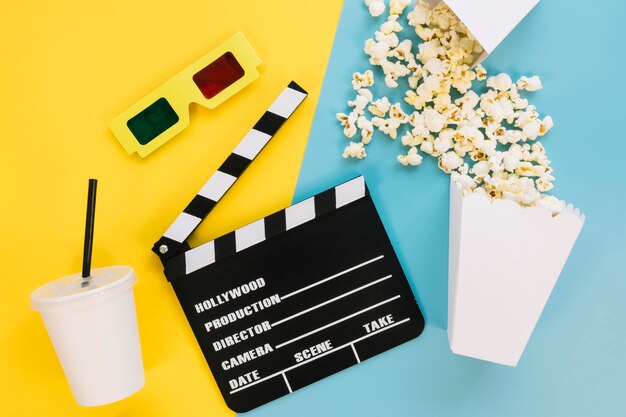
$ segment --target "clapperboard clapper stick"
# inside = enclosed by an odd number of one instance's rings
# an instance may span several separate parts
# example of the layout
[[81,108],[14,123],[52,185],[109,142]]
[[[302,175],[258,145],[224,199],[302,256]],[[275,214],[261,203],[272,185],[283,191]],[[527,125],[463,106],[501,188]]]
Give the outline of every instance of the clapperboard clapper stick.
[[[166,275],[173,287],[227,405],[236,412],[245,412],[351,366],[417,337],[423,330],[424,320],[371,198],[363,177],[355,178],[190,250],[185,243],[187,238],[305,97],[307,93],[293,82],[283,92],[153,248],[163,261]],[[244,169],[233,170],[234,162],[246,158]]]

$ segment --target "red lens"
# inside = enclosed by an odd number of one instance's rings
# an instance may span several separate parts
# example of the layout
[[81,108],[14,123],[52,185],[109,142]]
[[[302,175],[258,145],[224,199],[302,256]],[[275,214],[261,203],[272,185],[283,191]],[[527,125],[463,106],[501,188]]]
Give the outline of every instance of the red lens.
[[205,98],[210,99],[214,97],[243,76],[245,72],[235,57],[231,52],[227,52],[193,76],[193,80],[203,94]]

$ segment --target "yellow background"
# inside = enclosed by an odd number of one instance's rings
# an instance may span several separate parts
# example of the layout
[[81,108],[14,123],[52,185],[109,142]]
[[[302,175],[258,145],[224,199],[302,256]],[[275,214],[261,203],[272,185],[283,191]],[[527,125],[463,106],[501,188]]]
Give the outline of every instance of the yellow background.
[[[306,101],[193,236],[192,245],[211,239],[289,204],[297,176],[342,4],[332,0],[195,1],[181,0],[167,2],[116,0],[98,2],[71,0],[57,1],[3,0],[0,9],[0,133],[1,142],[0,267],[0,414],[4,416],[158,415],[163,416],[219,416],[232,414],[225,406],[171,288],[163,276],[159,260],[149,249],[287,83],[293,78],[311,93]],[[38,313],[29,309],[29,293],[48,281],[80,270],[87,183],[89,177],[99,178],[93,267],[128,263],[135,269],[139,280],[135,292],[147,385],[135,395],[116,404],[95,408],[82,408],[75,404]],[[260,78],[214,111],[192,105],[190,127],[145,159],[127,155],[105,126],[111,118],[237,31],[242,30],[262,59]]]

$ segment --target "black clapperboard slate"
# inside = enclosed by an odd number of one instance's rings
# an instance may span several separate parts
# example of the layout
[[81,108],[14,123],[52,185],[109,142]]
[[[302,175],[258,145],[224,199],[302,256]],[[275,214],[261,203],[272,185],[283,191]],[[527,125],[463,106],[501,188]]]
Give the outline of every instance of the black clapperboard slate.
[[187,238],[307,95],[302,88],[292,81],[153,248],[163,261],[166,275],[172,285],[228,407],[237,412],[245,412],[365,360],[419,336],[424,326],[424,320],[362,177],[358,177],[293,205],[191,250],[185,243]]

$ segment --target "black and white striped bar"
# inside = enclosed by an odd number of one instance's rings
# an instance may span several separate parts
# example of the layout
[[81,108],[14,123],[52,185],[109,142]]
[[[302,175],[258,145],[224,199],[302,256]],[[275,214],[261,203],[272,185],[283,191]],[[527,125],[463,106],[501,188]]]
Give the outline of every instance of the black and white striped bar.
[[262,242],[285,231],[289,230],[362,198],[369,194],[363,177],[360,176],[295,204],[273,214],[242,227],[232,232],[169,259],[165,267],[165,274],[170,281],[180,278],[224,258]]
[[[152,250],[160,256],[162,260],[172,257],[189,247],[184,243],[187,239],[246,169],[280,128],[307,96],[307,92],[296,83],[292,81],[282,92],[219,168],[211,177],[194,198],[155,244]],[[209,247],[202,250],[207,251]]]

